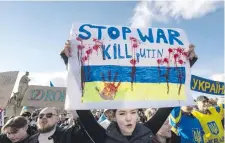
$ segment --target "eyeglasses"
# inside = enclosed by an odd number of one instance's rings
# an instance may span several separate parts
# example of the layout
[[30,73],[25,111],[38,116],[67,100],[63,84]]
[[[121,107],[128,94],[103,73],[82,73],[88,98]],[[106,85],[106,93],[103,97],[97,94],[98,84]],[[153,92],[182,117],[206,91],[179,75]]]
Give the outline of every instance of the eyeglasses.
[[52,113],[51,113],[48,113],[44,114],[39,114],[38,118],[41,119],[45,116],[47,117],[45,118],[50,118],[54,115],[57,115]]

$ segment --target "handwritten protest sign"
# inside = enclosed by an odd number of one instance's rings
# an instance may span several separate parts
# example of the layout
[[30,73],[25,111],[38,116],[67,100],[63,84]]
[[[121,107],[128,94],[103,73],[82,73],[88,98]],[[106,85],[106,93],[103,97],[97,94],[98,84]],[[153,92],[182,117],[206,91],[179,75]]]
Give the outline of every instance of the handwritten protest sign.
[[68,82],[66,104],[66,108],[71,109],[107,108],[127,108],[156,107],[177,106],[190,104],[194,103],[190,94],[190,68],[189,61],[186,60],[189,42],[184,31],[180,29],[152,28],[147,28],[141,29],[116,26],[109,26],[86,24],[74,24],[70,34],[71,38],[72,56],[69,60],[69,67]]
[[39,86],[31,85],[26,92],[25,96],[21,104],[24,106],[42,107],[53,107],[62,108],[64,107],[66,91],[66,88],[62,87],[57,87]]
[[4,108],[7,104],[8,100],[9,100],[13,90],[17,77],[19,72],[17,71],[13,71],[9,72],[4,72],[0,73],[0,108]]
[[191,77],[191,90],[204,93],[209,94],[215,95],[219,95],[224,96],[224,83],[222,82],[215,81],[207,79],[193,75]]

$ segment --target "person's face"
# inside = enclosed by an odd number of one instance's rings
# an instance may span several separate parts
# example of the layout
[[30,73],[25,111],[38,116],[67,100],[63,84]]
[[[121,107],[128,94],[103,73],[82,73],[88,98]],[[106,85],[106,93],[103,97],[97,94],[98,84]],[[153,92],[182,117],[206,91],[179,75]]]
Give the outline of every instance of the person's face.
[[23,140],[27,134],[26,129],[27,131],[27,127],[16,129],[18,130],[14,130],[10,127],[9,127],[4,130],[4,131],[7,136],[11,141],[11,142],[15,143]]
[[108,110],[105,112],[104,113],[108,120],[112,120],[114,116],[113,115],[113,111],[112,110]]
[[208,100],[203,100],[205,101],[197,101],[197,105],[199,110],[202,111],[204,111],[208,109],[209,105],[209,104]]
[[33,116],[31,117],[32,121],[36,121],[37,116]]
[[38,117],[37,124],[37,126],[40,132],[43,133],[50,132],[56,125],[58,121],[58,117],[57,114],[55,110],[51,108],[46,108],[44,109],[40,112],[40,113]]
[[182,106],[181,109],[183,112],[190,113],[193,109],[193,107],[189,106]]
[[136,126],[136,125],[138,118],[138,111],[135,109],[119,109],[116,111],[115,118],[117,123],[119,127],[122,134],[126,136],[128,136],[132,135],[133,132]]
[[96,115],[99,119],[100,115],[100,112],[98,111],[97,110]]
[[66,119],[66,114],[60,114],[59,118],[61,122],[62,121],[65,121]]

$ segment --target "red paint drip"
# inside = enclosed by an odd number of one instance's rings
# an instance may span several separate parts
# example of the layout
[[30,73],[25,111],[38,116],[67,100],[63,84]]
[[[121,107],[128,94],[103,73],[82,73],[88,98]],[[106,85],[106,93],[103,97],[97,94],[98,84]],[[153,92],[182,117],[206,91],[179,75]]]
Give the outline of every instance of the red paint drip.
[[178,47],[177,49],[177,53],[181,54],[183,52],[182,48]]
[[188,52],[183,52],[183,56],[186,57],[188,56]]
[[177,59],[179,56],[178,54],[177,54],[178,53],[174,54],[174,61],[176,65]]
[[101,47],[103,44],[103,42],[99,40],[98,40],[95,38],[93,38],[93,40],[95,43],[93,47],[93,49],[97,52],[97,56],[98,54],[99,48],[101,51]]
[[130,60],[130,62],[134,67],[136,65],[137,61],[135,59],[131,59],[133,60]]
[[79,37],[77,37],[76,40],[82,42],[84,41]]
[[85,56],[83,56],[81,60],[82,60],[83,63],[88,60],[88,58],[85,54]]
[[181,65],[183,65],[184,61],[180,59],[179,58],[178,63]]
[[130,39],[132,50],[132,56],[133,58],[130,62],[132,66],[131,77],[131,90],[133,90],[133,83],[135,79],[136,71],[136,66],[137,62],[135,58],[136,54],[136,50],[139,46],[138,42],[139,43],[140,43],[136,38],[132,37],[128,38]]
[[88,49],[86,52],[87,55],[90,55],[92,53],[92,49]]
[[169,64],[169,59],[168,58],[164,58],[163,61],[163,63]]
[[130,40],[134,42],[137,42],[137,39],[133,37],[130,37]]
[[80,50],[84,49],[86,47],[83,45],[79,45],[76,47]]
[[173,49],[171,48],[168,49],[169,55],[169,60],[172,53],[173,53]]
[[162,60],[161,59],[157,59],[158,66],[159,65],[163,64],[162,63]]

